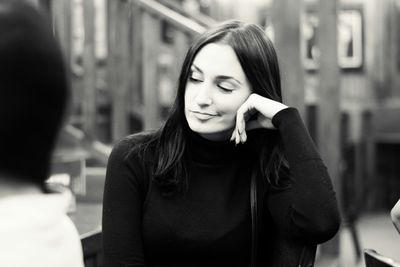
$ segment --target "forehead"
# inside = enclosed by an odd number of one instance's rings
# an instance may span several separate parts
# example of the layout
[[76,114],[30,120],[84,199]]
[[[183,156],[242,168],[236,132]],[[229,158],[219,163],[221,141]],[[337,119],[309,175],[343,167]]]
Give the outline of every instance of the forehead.
[[194,60],[193,63],[196,67],[200,68],[202,72],[209,75],[218,76],[218,75],[231,76],[242,81],[245,81],[245,76],[244,72],[236,55],[232,47],[228,45],[224,44],[210,43],[205,46],[199,51]]

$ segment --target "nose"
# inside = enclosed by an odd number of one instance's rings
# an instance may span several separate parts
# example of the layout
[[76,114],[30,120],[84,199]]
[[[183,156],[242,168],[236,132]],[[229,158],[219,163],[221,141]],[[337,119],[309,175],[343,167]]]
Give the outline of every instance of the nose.
[[212,100],[210,87],[206,85],[206,83],[204,83],[204,85],[199,88],[199,90],[195,98],[196,103],[200,106],[207,106],[212,104]]

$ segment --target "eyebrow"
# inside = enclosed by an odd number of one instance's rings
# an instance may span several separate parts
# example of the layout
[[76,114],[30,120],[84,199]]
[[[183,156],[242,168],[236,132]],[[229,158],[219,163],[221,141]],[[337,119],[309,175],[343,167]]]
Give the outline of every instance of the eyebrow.
[[[224,80],[231,79],[235,81],[241,85],[243,84],[238,80],[235,78],[231,76],[225,75],[218,75],[216,78],[220,80]],[[192,64],[192,66],[194,69],[202,74],[203,74],[203,72],[199,67],[194,64]]]

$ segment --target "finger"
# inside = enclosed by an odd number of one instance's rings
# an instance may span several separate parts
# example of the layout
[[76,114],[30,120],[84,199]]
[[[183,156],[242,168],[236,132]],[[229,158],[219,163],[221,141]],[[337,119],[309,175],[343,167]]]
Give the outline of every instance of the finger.
[[245,117],[244,117],[248,112],[249,107],[247,101],[247,99],[239,108],[237,111],[236,116],[236,126],[241,133],[244,129],[243,130],[243,125],[245,122]]
[[245,143],[247,139],[246,128],[246,122],[244,118],[241,122],[240,127],[240,135],[241,143]]
[[246,125],[246,120],[243,118],[240,125],[240,132],[243,133],[244,133],[246,128],[245,129]]
[[249,99],[247,99],[240,107],[237,112],[236,119],[236,126],[240,135],[240,141],[241,143],[245,143],[247,139],[246,128],[246,120],[248,120],[256,111],[251,109],[250,106]]
[[230,141],[236,140],[235,139],[236,128],[235,128],[232,133],[231,138],[230,136]]
[[245,143],[247,140],[247,135],[246,131],[243,131],[242,135],[241,133],[241,139],[242,143]]
[[237,113],[236,120],[236,128],[237,132],[236,134],[237,138],[236,140],[236,144],[238,144],[238,142],[243,142],[242,139],[242,134],[244,130],[243,129],[244,118],[243,113],[243,109],[240,108]]

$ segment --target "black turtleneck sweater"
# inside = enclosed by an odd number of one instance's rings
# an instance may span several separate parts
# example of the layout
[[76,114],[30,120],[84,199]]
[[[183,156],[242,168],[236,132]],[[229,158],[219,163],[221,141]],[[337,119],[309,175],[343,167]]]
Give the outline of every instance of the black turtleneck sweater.
[[[250,175],[257,149],[271,130],[260,129],[248,132],[248,142],[237,145],[228,141],[215,142],[207,140],[193,132],[188,135],[186,157],[189,176],[188,191],[183,196],[174,198],[164,198],[151,178],[151,159],[145,159],[133,152],[134,148],[149,137],[145,134],[137,134],[128,137],[116,144],[109,159],[106,178],[103,207],[103,242],[106,266],[248,266],[250,261],[251,241],[251,222],[249,196],[250,190]],[[291,185],[287,190],[267,192],[263,211],[268,219],[268,228],[298,242],[317,244],[326,241],[337,232],[340,220],[334,191],[327,171],[296,109],[288,108],[275,115],[272,121],[281,136],[290,168]],[[266,236],[261,244],[269,244],[268,236]]]

